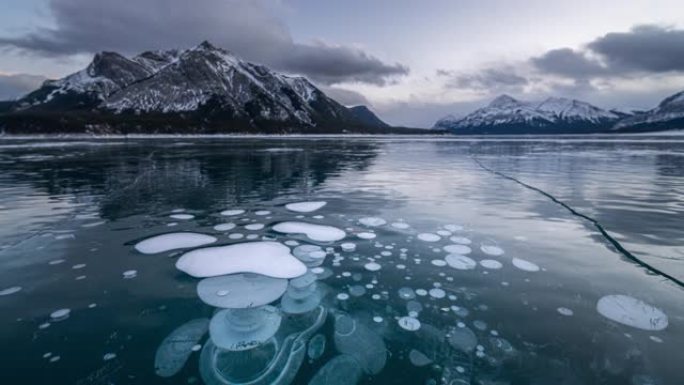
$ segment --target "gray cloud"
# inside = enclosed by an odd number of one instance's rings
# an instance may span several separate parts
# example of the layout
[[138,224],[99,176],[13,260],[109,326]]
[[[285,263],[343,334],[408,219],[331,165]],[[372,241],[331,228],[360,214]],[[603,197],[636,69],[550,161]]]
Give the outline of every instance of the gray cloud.
[[590,77],[606,73],[606,68],[597,61],[589,58],[582,52],[567,48],[561,48],[549,51],[542,55],[531,59],[532,64],[541,70],[548,73],[576,78],[583,78]]
[[60,56],[111,50],[128,54],[134,54],[146,50],[193,46],[203,40],[208,40],[218,46],[224,47],[249,60],[259,62],[283,71],[302,74],[322,83],[360,82],[376,84],[383,84],[390,78],[407,74],[409,69],[399,64],[388,64],[358,48],[320,43],[307,44],[293,41],[289,29],[272,13],[272,7],[277,7],[276,0],[140,0],[133,2],[114,2],[107,0],[50,0],[50,9],[55,21],[55,27],[38,29],[21,37],[0,37],[0,45],[7,46],[47,56]]
[[370,106],[371,104],[365,96],[355,91],[339,88],[338,87],[322,86],[321,89],[327,96],[335,100],[341,104],[346,106],[363,105]]
[[511,92],[520,91],[523,87],[529,83],[528,79],[522,76],[518,75],[516,70],[510,66],[497,67],[487,68],[474,73],[461,73],[445,70],[438,70],[436,75],[448,78],[444,85],[446,88],[465,89],[480,92],[484,91],[491,92]]
[[0,74],[0,101],[5,100],[12,100],[20,97],[31,91],[35,90],[47,78],[40,76],[23,74],[7,75]]
[[684,71],[684,30],[680,30],[653,25],[635,27],[628,32],[617,32],[609,33],[590,42],[582,50],[575,50],[568,48],[554,49],[538,57],[531,58],[530,62],[538,69],[544,73],[562,76],[575,79],[606,78],[637,75],[647,73],[653,74]]
[[613,70],[655,72],[684,71],[684,30],[680,30],[651,25],[634,27],[630,32],[616,33],[609,33],[588,44],[588,48],[603,57]]

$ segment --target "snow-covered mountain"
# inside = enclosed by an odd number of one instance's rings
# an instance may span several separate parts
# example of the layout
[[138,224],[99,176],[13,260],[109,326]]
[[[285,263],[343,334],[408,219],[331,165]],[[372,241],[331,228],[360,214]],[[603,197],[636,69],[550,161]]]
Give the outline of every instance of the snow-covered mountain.
[[[374,125],[359,119],[345,107],[328,97],[304,77],[280,74],[264,66],[244,61],[227,51],[204,42],[190,49],[147,52],[131,58],[112,52],[98,53],[87,68],[59,80],[47,81],[38,89],[18,101],[13,108],[16,113],[25,116],[40,114],[59,113],[62,120],[74,116],[96,127],[121,122],[133,127],[137,124],[160,126],[168,126],[173,120],[179,128],[184,124],[196,131],[280,131],[321,132],[365,129]],[[168,131],[172,128],[161,128]]]
[[521,101],[507,95],[501,95],[495,99],[488,105],[458,120],[447,118],[440,119],[435,126],[447,129],[459,134],[523,134],[546,133],[578,133],[604,131],[610,127],[622,117],[618,114],[602,109],[582,101],[563,98],[549,98],[539,103]]
[[635,115],[622,120],[615,125],[614,129],[621,132],[634,131],[647,131],[677,129],[684,129],[684,90],[665,99],[654,109],[641,113]]
[[361,122],[365,123],[372,126],[383,127],[391,127],[383,121],[372,111],[368,107],[364,105],[359,105],[357,106],[353,106],[348,108],[355,118]]

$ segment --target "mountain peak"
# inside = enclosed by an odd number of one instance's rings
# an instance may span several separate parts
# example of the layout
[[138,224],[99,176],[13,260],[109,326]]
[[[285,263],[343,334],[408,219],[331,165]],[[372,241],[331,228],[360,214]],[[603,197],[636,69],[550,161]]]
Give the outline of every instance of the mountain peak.
[[489,103],[488,107],[499,108],[503,107],[519,105],[522,104],[520,101],[506,94],[503,94],[497,97]]
[[207,40],[203,40],[198,46],[196,46],[197,49],[210,50],[219,50],[219,49]]

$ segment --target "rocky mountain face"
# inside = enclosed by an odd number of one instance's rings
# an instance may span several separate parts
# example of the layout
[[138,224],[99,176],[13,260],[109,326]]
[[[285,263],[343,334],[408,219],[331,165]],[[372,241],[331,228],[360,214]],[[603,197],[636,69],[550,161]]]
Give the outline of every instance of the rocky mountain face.
[[349,110],[355,118],[359,121],[363,123],[371,126],[382,127],[391,127],[383,121],[373,112],[366,106],[362,105],[357,106],[349,107]]
[[679,129],[684,129],[684,90],[665,99],[654,109],[640,113],[622,120],[615,125],[614,130],[621,132],[636,132]]
[[328,97],[305,78],[280,74],[263,66],[244,61],[227,51],[205,42],[191,49],[147,52],[129,59],[115,52],[98,53],[87,68],[59,80],[47,81],[37,90],[12,104],[8,111],[0,115],[0,130],[7,132],[161,133],[166,132],[198,133],[263,132],[279,133],[292,132],[375,132],[389,127],[370,112],[351,111]]
[[622,116],[614,112],[604,110],[582,101],[562,98],[549,98],[540,103],[533,103],[520,101],[507,95],[502,95],[493,100],[489,105],[459,119],[447,117],[438,121],[435,127],[446,129],[458,134],[547,134],[600,132],[609,130]]

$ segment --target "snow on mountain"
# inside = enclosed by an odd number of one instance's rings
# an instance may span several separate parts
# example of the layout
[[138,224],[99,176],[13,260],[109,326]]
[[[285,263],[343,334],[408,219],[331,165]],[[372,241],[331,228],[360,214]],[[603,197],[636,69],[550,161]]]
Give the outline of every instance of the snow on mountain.
[[627,118],[617,123],[614,128],[621,131],[633,130],[662,129],[667,129],[680,128],[684,127],[684,90],[663,100],[656,108]]
[[117,114],[174,113],[195,112],[203,108],[221,112],[222,116],[248,122],[260,121],[287,122],[314,127],[321,121],[351,122],[355,118],[347,109],[328,97],[305,78],[277,73],[264,66],[243,61],[227,51],[205,42],[186,50],[152,51],[143,53],[130,59],[113,52],[98,53],[87,68],[59,80],[45,82],[41,88],[28,95],[18,103],[19,109],[86,109],[106,111]]
[[487,106],[479,109],[461,119],[455,120],[448,117],[439,120],[435,126],[452,130],[458,133],[526,133],[549,132],[573,132],[574,128],[585,132],[593,128],[602,129],[612,124],[621,117],[617,114],[604,110],[582,101],[563,98],[549,98],[539,103],[521,101],[507,95],[501,95],[495,99]]

